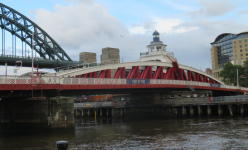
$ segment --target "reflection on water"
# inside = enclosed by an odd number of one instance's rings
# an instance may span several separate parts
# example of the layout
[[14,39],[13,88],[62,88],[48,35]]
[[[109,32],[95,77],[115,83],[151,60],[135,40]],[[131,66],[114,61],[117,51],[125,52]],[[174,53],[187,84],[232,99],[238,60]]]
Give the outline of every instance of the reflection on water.
[[94,118],[88,118],[84,119],[76,120],[76,125],[75,130],[65,130],[53,132],[44,131],[28,133],[1,133],[0,140],[0,149],[9,150],[15,149],[26,150],[52,150],[56,149],[55,141],[62,140],[67,140],[69,143],[69,149],[123,149],[200,149],[246,149],[248,146],[248,118],[218,118],[170,119],[144,119],[136,120],[108,119],[107,118],[94,120]]

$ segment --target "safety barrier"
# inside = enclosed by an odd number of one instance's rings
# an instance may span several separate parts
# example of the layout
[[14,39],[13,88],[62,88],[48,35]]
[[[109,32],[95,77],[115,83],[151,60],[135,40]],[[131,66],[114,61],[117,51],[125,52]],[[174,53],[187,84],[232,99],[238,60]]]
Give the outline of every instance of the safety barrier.
[[84,103],[74,103],[74,106],[75,108],[80,107],[80,108],[83,107],[89,108],[102,107],[106,107],[110,106],[108,107],[114,106],[113,103],[114,102],[86,102]]
[[55,76],[35,76],[32,78],[28,76],[0,76],[0,84],[51,84],[72,85],[116,85],[137,84],[155,84],[180,85],[199,86],[206,87],[210,87],[219,88],[230,89],[248,91],[248,88],[234,86],[215,84],[211,83],[199,82],[192,81],[176,80],[156,79],[125,79],[95,78],[63,78]]

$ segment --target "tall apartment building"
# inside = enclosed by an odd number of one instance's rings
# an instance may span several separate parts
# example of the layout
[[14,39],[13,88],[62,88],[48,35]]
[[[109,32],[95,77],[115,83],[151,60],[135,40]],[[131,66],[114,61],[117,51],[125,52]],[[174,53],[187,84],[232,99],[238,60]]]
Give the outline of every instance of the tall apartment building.
[[105,48],[103,48],[102,51],[102,55],[100,56],[101,58],[101,64],[103,65],[107,64],[120,63],[120,58],[119,49],[115,48],[107,47]]
[[79,56],[79,60],[80,62],[89,63],[96,63],[96,53],[88,52],[81,52]]
[[229,33],[224,33],[217,36],[214,42],[210,43],[211,45],[211,56],[212,68],[212,72],[213,76],[218,78],[219,76],[219,74],[222,70],[226,62],[229,61],[233,64],[236,65],[242,65],[243,67],[244,60],[245,62],[248,58],[248,32],[242,32],[237,34]]

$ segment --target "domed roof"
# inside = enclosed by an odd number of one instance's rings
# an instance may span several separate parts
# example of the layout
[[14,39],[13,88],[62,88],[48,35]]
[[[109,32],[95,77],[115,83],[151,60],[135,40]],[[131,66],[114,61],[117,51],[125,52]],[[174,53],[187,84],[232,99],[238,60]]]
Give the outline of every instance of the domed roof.
[[155,33],[154,31],[153,35],[159,35],[159,31],[158,33],[155,29]]

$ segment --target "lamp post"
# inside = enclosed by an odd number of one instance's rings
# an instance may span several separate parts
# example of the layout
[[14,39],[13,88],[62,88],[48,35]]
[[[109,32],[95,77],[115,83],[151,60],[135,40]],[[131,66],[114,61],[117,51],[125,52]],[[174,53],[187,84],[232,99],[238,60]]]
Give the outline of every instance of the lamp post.
[[38,57],[36,58],[37,62],[37,77],[39,75],[38,72]]
[[237,71],[237,88],[239,86],[238,73],[238,68]]

